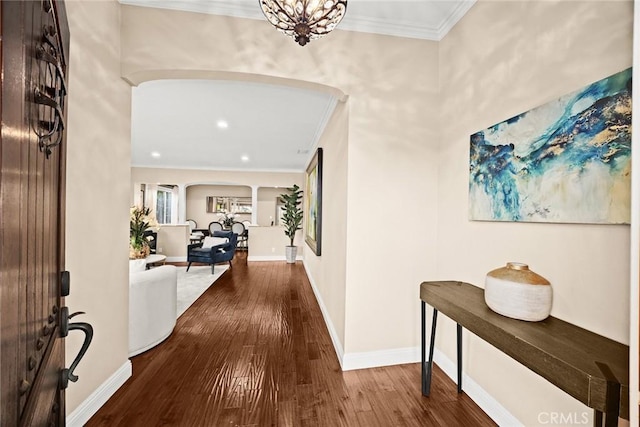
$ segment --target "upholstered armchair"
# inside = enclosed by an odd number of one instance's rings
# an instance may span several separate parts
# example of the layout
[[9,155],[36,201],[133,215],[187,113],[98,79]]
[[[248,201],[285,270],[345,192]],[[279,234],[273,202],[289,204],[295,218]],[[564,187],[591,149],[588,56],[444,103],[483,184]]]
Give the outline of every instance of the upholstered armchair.
[[[187,257],[188,266],[187,267],[187,272],[193,262],[211,264],[212,273],[213,275],[215,263],[229,262],[230,267],[235,253],[237,242],[237,235],[230,231],[215,231],[212,237],[207,236],[202,242],[195,243],[188,246]],[[213,242],[212,246],[209,245]]]

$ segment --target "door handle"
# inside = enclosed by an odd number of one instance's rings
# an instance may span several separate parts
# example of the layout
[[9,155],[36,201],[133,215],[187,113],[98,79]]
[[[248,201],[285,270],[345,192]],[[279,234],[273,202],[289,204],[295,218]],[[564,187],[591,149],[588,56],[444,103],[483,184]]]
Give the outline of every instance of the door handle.
[[86,314],[83,312],[77,312],[70,314],[67,306],[61,308],[61,323],[60,327],[61,333],[61,337],[66,337],[71,330],[80,330],[85,333],[84,341],[81,348],[69,368],[63,369],[61,373],[61,388],[66,390],[69,381],[75,382],[78,380],[78,376],[73,373],[80,361],[84,356],[93,338],[93,327],[89,323],[83,322],[77,322],[69,323],[69,319],[70,319],[80,314]]
[[60,292],[62,297],[64,297],[69,296],[70,292],[70,272],[68,271],[62,271],[61,274],[61,288]]

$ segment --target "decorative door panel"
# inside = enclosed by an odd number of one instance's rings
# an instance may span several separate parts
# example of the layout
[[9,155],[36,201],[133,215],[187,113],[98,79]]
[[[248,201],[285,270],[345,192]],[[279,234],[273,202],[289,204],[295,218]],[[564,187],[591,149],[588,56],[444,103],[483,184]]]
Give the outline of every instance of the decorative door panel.
[[66,76],[69,35],[63,2],[43,1],[1,1],[0,22],[2,57],[0,160],[0,353],[0,426],[23,425],[27,426],[64,425],[64,335],[61,326],[66,327],[69,319],[62,317],[64,288],[68,288],[68,274],[64,273],[65,125]]

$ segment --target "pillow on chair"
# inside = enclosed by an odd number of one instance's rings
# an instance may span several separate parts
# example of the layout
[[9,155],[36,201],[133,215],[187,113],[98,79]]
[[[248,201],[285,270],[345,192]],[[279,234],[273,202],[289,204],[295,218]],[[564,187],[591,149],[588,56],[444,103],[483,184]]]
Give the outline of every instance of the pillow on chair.
[[228,238],[216,237],[206,236],[203,241],[202,248],[205,249],[210,248],[214,246],[226,243],[228,243],[229,239]]

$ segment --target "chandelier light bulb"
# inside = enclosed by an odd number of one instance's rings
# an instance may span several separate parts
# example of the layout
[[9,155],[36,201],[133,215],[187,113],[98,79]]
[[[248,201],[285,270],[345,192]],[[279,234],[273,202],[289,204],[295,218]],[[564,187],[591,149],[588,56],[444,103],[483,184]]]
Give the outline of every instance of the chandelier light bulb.
[[296,42],[302,46],[306,45],[310,41],[321,37],[332,31],[343,18],[346,12],[347,0],[259,0],[261,8],[267,20],[279,30],[289,36],[294,38]]

